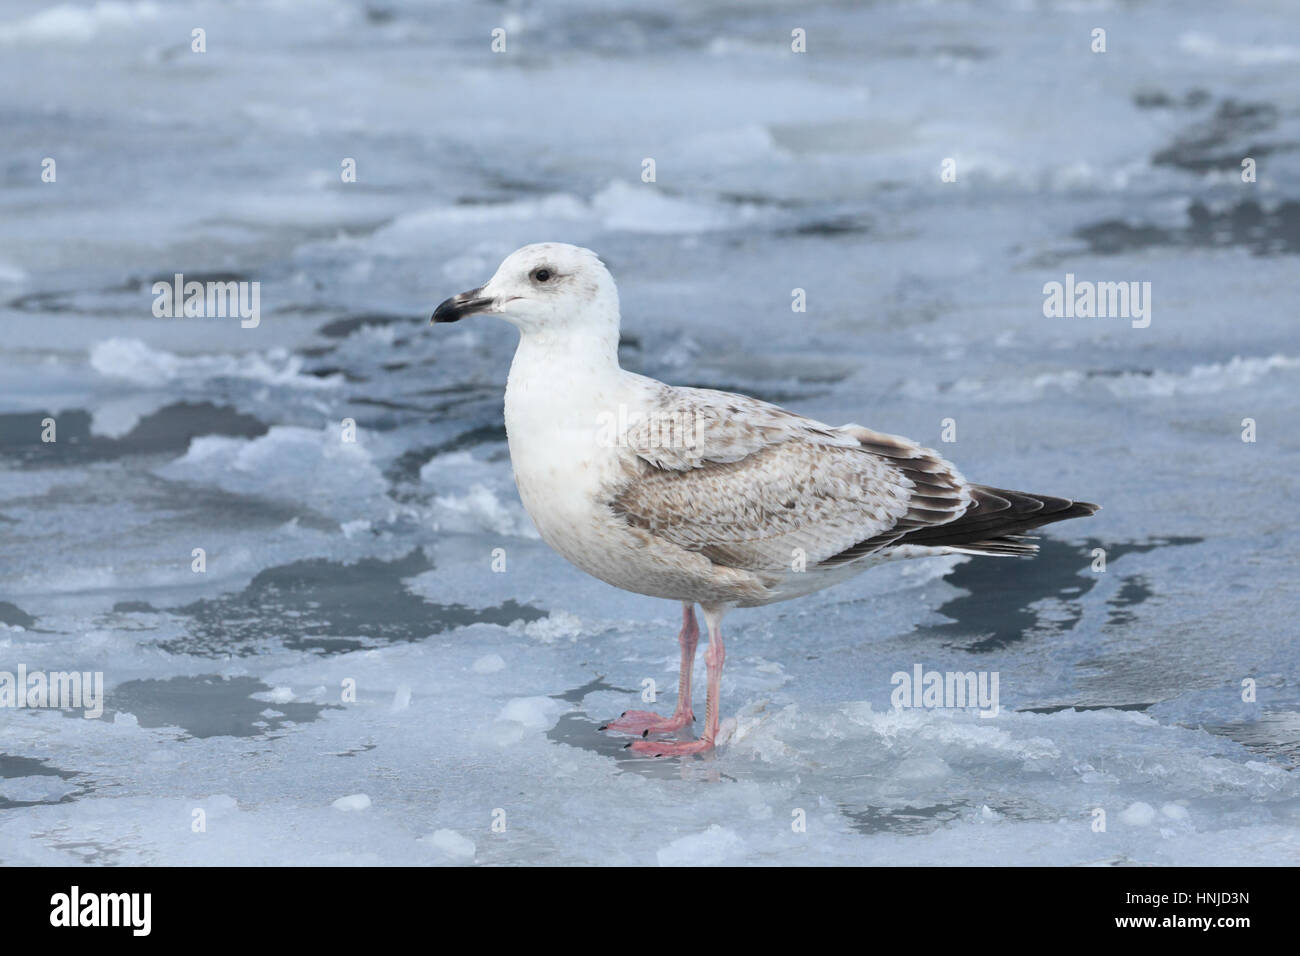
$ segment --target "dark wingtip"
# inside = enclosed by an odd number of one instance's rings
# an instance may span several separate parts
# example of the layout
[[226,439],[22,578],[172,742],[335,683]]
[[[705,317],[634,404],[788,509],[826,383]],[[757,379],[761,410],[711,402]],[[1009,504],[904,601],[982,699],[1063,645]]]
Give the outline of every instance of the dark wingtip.
[[1015,538],[1040,526],[1073,518],[1090,516],[1100,509],[1094,503],[1047,495],[1037,495],[980,485],[970,485],[973,501],[971,507],[958,518],[944,523],[917,528],[896,539],[898,545],[916,544],[937,547],[949,547],[1000,554],[1032,554],[1036,548]]

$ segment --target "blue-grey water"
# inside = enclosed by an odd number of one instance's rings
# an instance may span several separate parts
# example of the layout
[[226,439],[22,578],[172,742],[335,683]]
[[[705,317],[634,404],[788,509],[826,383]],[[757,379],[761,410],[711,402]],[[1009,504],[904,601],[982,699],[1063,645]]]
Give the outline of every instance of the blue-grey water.
[[[103,712],[0,706],[0,863],[554,863],[1295,864],[1300,858],[1296,501],[1300,496],[1300,12],[1292,2],[723,3],[113,2],[0,2],[0,22],[0,672],[102,672]],[[829,422],[857,422],[937,447],[974,481],[1099,501],[1097,517],[1050,527],[1035,561],[947,558],[887,566],[808,599],[730,615],[723,706],[730,740],[709,760],[633,760],[597,726],[640,701],[648,679],[672,708],[679,609],[587,579],[540,542],[512,487],[500,399],[516,333],[486,318],[430,330],[437,301],[483,282],[514,247],[545,239],[596,248],[620,282],[624,366],[677,383],[741,390]],[[892,707],[893,674],[923,669],[998,674],[999,713]],[[155,281],[259,282],[260,319],[154,316]],[[1045,284],[1149,282],[1146,318],[1045,316]]]

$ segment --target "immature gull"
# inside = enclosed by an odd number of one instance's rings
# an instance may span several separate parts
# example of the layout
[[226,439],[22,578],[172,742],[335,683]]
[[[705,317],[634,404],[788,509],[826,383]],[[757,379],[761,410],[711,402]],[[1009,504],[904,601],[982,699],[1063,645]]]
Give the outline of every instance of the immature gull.
[[[852,425],[830,426],[740,394],[672,386],[620,368],[617,355],[620,318],[616,283],[594,252],[563,243],[527,245],[507,257],[486,285],[441,302],[431,321],[452,323],[472,314],[496,314],[521,330],[505,393],[505,421],[514,475],[522,502],[544,540],[577,567],[619,588],[682,602],[680,684],[672,717],[630,710],[605,727],[643,737],[628,746],[651,756],[698,753],[713,748],[719,725],[719,687],[725,652],[719,625],[728,609],[769,604],[821,590],[886,560],[943,554],[1028,555],[1038,550],[1023,533],[1046,523],[1094,514],[1097,505],[970,484],[942,456],[907,439]],[[693,609],[700,604],[708,630],[706,716],[702,736],[689,742],[648,739],[651,734],[676,732],[692,721],[691,675],[699,631]]]

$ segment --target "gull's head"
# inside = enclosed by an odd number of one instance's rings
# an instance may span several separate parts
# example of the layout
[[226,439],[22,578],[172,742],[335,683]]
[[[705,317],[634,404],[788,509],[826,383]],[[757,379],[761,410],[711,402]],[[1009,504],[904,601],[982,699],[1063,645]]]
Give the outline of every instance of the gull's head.
[[617,333],[619,312],[618,296],[613,278],[595,253],[588,249],[561,243],[540,243],[522,247],[506,257],[488,283],[443,301],[432,314],[432,323],[453,322],[474,314],[494,314],[515,325],[523,332],[578,330]]

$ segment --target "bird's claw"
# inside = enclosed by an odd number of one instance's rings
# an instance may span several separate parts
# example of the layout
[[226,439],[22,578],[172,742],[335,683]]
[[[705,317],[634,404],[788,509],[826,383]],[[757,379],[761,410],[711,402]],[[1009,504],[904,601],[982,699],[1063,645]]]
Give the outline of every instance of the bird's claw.
[[694,715],[689,711],[682,713],[675,713],[667,718],[651,712],[641,711],[626,711],[618,718],[603,725],[598,729],[637,735],[644,737],[650,734],[671,733],[681,729],[694,720]]

